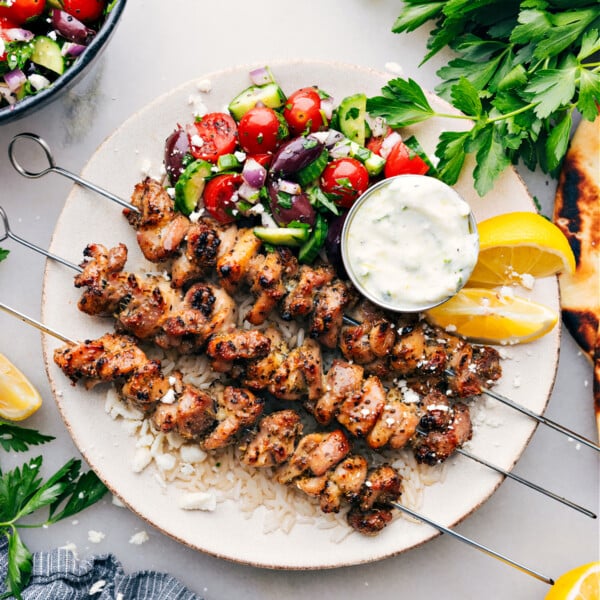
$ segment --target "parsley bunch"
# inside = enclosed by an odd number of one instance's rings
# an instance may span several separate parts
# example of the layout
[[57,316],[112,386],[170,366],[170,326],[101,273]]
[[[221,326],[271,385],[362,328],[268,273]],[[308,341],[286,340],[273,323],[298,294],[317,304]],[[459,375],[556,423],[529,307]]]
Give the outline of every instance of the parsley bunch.
[[[32,555],[19,535],[19,528],[29,528],[47,526],[69,517],[92,505],[103,497],[107,489],[92,471],[80,474],[81,460],[72,459],[44,482],[40,474],[43,460],[41,455],[27,461],[21,466],[7,472],[0,471],[0,535],[4,535],[8,540],[8,572],[6,582],[7,591],[1,598],[12,596],[21,599],[20,593],[28,583],[32,568]],[[23,428],[0,420],[0,445],[6,451],[23,452],[34,446],[46,443],[54,439],[31,429]],[[45,507],[49,507],[48,516],[43,522],[35,524],[19,524],[21,519]]]
[[555,175],[567,150],[575,109],[590,122],[597,116],[600,99],[600,63],[594,55],[600,52],[600,8],[596,0],[405,0],[402,11],[392,29],[397,33],[412,31],[431,20],[436,23],[429,36],[424,62],[448,45],[458,55],[436,73],[442,80],[436,91],[464,114],[441,114],[433,110],[421,88],[413,80],[393,79],[382,89],[382,95],[368,99],[367,110],[373,115],[385,117],[392,127],[402,127],[439,116],[470,120],[473,124],[469,130],[443,132],[436,149],[441,179],[450,184],[456,183],[467,154],[475,154],[475,187],[480,195],[487,193],[500,173],[510,164],[521,160],[531,171],[539,164],[543,171]]

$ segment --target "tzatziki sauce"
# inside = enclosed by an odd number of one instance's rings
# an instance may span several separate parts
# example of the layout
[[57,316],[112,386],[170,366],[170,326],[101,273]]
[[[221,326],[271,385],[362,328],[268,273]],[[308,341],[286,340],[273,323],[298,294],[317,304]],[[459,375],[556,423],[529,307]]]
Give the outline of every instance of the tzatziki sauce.
[[367,191],[354,205],[348,215],[342,237],[342,254],[347,271],[354,284],[367,298],[388,309],[400,311],[419,311],[437,305],[455,294],[467,281],[478,257],[479,241],[469,205],[451,187],[432,177],[416,175],[402,175],[384,180]]

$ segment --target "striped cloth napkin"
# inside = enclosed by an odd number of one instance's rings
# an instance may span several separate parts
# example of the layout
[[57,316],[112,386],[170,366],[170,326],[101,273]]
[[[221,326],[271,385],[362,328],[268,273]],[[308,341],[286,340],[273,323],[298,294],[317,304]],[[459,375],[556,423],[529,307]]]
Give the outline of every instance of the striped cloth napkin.
[[[71,551],[64,549],[55,549],[48,552],[36,552],[33,556],[33,566],[31,580],[26,590],[22,594],[23,600],[194,600],[202,599],[188,590],[176,579],[170,575],[151,571],[141,571],[127,576],[117,559],[111,554],[99,555],[83,560],[77,560]],[[1,538],[0,543],[0,597],[6,592],[5,583],[8,565],[8,544],[6,538]]]

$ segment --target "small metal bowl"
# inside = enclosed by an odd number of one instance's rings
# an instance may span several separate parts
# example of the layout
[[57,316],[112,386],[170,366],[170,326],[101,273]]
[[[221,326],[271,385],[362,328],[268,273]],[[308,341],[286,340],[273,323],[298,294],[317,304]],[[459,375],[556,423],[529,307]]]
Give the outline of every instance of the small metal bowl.
[[52,102],[70,89],[88,73],[106,47],[109,41],[114,33],[122,15],[127,0],[119,0],[109,14],[96,35],[76,61],[48,87],[31,96],[27,96],[13,105],[5,106],[0,109],[0,125],[18,120],[37,111]]
[[[382,308],[396,312],[406,312],[411,313],[425,311],[446,301],[456,294],[464,286],[476,264],[479,247],[479,240],[476,223],[472,210],[469,210],[468,218],[469,252],[466,259],[470,259],[461,273],[461,277],[452,293],[448,293],[447,287],[433,298],[428,293],[428,298],[420,302],[400,298],[388,299],[382,297],[369,288],[357,275],[355,266],[352,262],[349,247],[349,235],[353,226],[359,226],[364,214],[364,208],[368,201],[382,192],[385,188],[407,184],[416,187],[424,184],[436,186],[440,189],[445,188],[449,199],[465,202],[463,198],[451,187],[436,179],[421,175],[401,175],[385,179],[374,185],[358,198],[349,211],[342,230],[341,239],[341,253],[343,262],[350,279],[359,292],[369,300]],[[429,285],[433,290],[439,282],[431,281]],[[389,272],[394,278],[394,269]],[[396,271],[400,276],[400,267]],[[401,184],[395,183],[401,179]]]

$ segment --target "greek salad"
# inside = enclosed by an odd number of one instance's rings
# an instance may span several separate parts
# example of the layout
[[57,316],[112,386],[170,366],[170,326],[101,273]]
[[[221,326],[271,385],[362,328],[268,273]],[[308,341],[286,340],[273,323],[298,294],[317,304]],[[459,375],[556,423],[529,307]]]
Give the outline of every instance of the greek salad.
[[212,112],[197,117],[193,123],[179,125],[166,140],[164,158],[165,167],[176,209],[194,219],[206,213],[221,223],[240,221],[253,225],[255,234],[269,246],[284,245],[297,248],[299,262],[312,263],[324,248],[330,261],[339,269],[343,269],[339,252],[339,241],[346,213],[358,197],[371,185],[382,178],[403,174],[435,174],[435,169],[415,138],[404,139],[380,117],[372,118],[366,111],[367,95],[357,93],[336,101],[327,91],[318,87],[304,87],[286,95],[267,66],[250,72],[251,84],[230,101],[227,112]]
[[106,16],[114,7],[116,0],[0,0],[0,108],[11,105],[48,87],[75,62],[100,29]]

